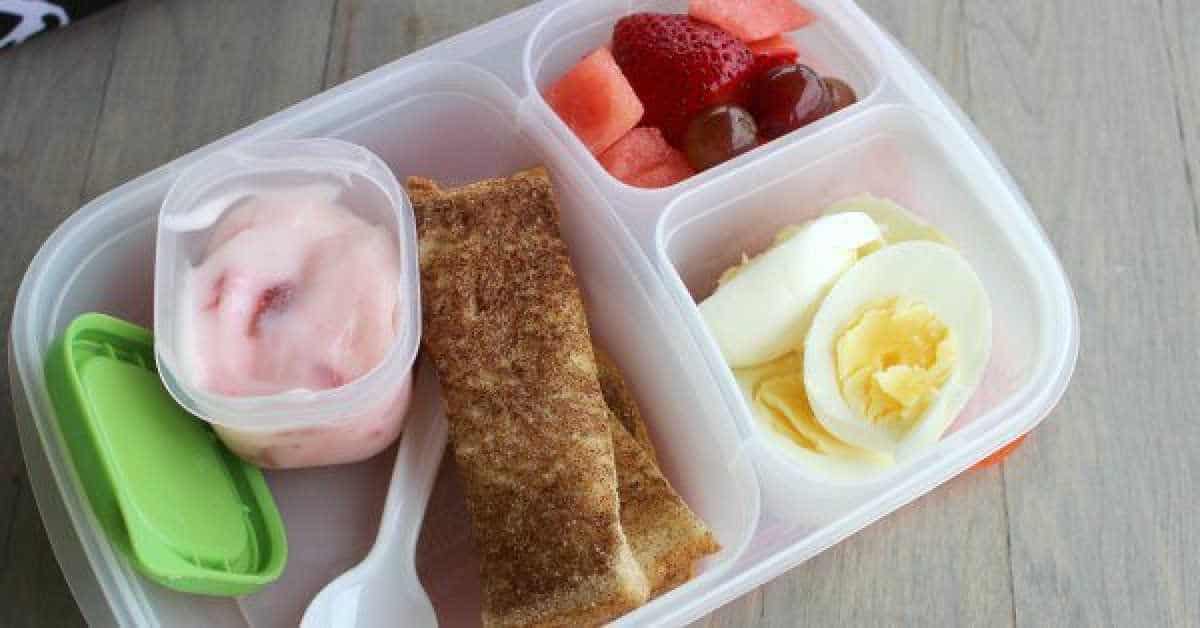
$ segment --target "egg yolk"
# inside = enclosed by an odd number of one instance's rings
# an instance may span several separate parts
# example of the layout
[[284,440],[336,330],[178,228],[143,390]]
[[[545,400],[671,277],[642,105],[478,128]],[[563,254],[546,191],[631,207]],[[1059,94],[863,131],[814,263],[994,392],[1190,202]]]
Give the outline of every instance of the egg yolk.
[[902,433],[911,428],[927,409],[951,374],[956,360],[955,342],[949,330],[924,303],[897,296],[868,305],[860,316],[848,325],[838,338],[835,347],[836,371],[842,395],[851,409],[866,420]]
[[804,448],[827,454],[841,444],[821,426],[813,414],[804,388],[802,360],[797,353],[790,353],[776,360],[741,371],[742,376],[752,382],[753,401],[768,411],[768,415],[775,419],[776,427]]
[[887,461],[874,454],[848,445],[827,431],[816,418],[808,400],[803,379],[803,365],[801,356],[795,351],[773,361],[753,367],[738,370],[738,377],[749,383],[754,404],[763,410],[772,427],[797,445],[818,454],[848,458]]

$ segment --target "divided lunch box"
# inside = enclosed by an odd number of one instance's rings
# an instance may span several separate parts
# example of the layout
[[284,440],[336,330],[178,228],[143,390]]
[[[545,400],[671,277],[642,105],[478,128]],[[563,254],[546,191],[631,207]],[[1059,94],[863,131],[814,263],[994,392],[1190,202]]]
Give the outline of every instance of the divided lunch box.
[[[156,221],[165,194],[182,169],[218,148],[258,140],[326,136],[362,144],[378,154],[400,179],[417,174],[454,185],[542,164],[550,168],[562,210],[562,227],[597,340],[623,368],[644,413],[666,475],[694,510],[713,528],[724,550],[704,562],[693,580],[618,620],[617,625],[681,626],[766,582],[961,472],[1042,420],[1064,392],[1078,351],[1078,321],[1072,293],[1060,264],[1022,194],[968,121],[923,69],[850,0],[806,0],[819,21],[792,34],[804,62],[852,84],[860,103],[674,186],[653,191],[629,187],[610,177],[538,95],[584,53],[606,42],[618,17],[636,11],[685,12],[685,0],[547,0],[379,68],[158,168],[88,203],[59,228],[36,255],[21,286],[12,323],[9,357],[17,419],[30,477],[49,537],[82,613],[93,626],[295,626],[312,610],[304,625],[391,626],[425,622],[342,595],[318,613],[309,606],[324,586],[362,561],[367,579],[401,597],[426,591],[442,627],[478,624],[479,582],[463,500],[445,449],[446,432],[434,385],[420,385],[399,446],[356,465],[265,473],[287,528],[290,559],[280,581],[256,594],[232,599],[179,594],[142,578],[112,546],[89,505],[53,412],[43,364],[52,343],[79,314],[95,310],[151,327]],[[704,297],[722,268],[765,245],[779,228],[811,217],[831,202],[863,192],[893,198],[954,238],[981,277],[993,302],[994,352],[980,390],[942,439],[919,457],[867,483],[841,486],[818,482],[763,436],[698,314],[694,299]],[[341,591],[362,589],[362,579]]]

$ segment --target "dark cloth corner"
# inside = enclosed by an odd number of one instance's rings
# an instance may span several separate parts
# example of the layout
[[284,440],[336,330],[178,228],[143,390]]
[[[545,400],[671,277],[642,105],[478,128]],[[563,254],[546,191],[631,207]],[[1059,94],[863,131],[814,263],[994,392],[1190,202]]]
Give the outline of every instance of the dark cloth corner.
[[118,2],[117,0],[0,0],[0,49],[18,44],[40,33],[59,28]]

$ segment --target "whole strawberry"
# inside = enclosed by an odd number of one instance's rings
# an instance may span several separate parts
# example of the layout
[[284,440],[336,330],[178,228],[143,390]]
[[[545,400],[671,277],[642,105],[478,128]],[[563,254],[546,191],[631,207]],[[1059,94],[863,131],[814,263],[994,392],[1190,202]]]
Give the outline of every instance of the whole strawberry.
[[715,105],[746,102],[748,95],[748,83],[754,72],[754,55],[745,43],[721,28],[678,14],[637,13],[618,20],[614,29],[612,52],[618,64],[646,109],[641,125],[660,128],[668,141],[678,147],[682,144],[689,123],[696,114]]

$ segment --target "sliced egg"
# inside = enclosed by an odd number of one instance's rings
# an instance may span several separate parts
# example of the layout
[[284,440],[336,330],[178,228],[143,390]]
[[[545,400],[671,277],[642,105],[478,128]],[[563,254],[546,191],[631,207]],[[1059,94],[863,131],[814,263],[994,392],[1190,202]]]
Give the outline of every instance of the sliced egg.
[[850,212],[859,212],[868,215],[879,225],[885,242],[890,245],[906,241],[923,240],[953,245],[952,241],[942,232],[922,220],[908,210],[892,201],[867,194],[863,194],[842,200],[825,209],[824,215],[832,215]]
[[725,274],[716,292],[699,304],[700,313],[713,335],[727,363],[734,368],[751,366],[775,359],[799,346],[818,304],[837,278],[859,259],[859,249],[881,240],[880,228],[864,213],[848,212],[819,218],[789,233],[767,251]]
[[813,413],[826,430],[847,444],[903,459],[938,440],[965,405],[980,382],[990,354],[992,331],[991,306],[981,281],[962,255],[949,246],[928,241],[908,241],[886,247],[862,259],[841,276],[818,308],[804,341],[804,382]]
[[798,353],[791,352],[780,358],[759,366],[736,370],[735,375],[741,391],[756,418],[763,426],[768,436],[811,470],[827,479],[854,480],[868,477],[892,465],[894,461],[891,456],[857,448],[844,443],[827,431],[815,417],[808,402],[803,379],[802,359]]

